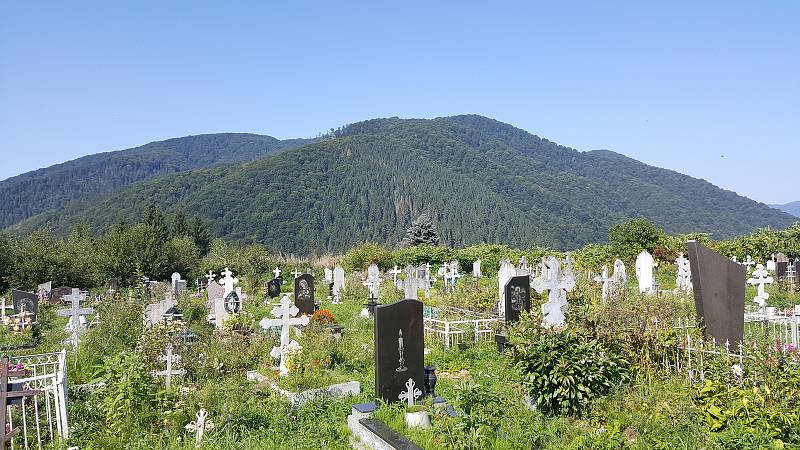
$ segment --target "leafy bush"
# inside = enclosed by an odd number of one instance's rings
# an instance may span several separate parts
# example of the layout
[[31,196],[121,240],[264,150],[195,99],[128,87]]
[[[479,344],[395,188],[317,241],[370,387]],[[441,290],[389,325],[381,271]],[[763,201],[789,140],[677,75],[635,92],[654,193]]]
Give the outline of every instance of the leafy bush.
[[364,243],[354,247],[346,253],[342,260],[342,266],[347,271],[353,271],[366,270],[370,264],[376,264],[382,270],[388,269],[392,263],[392,253],[384,247],[374,243]]
[[666,236],[665,232],[657,227],[649,221],[645,219],[636,219],[631,221],[612,226],[609,230],[609,243],[613,250],[614,254],[626,261],[632,261],[637,254],[645,250],[651,253],[666,240]]
[[570,329],[562,330],[543,329],[526,317],[518,326],[512,327],[509,333],[509,341],[515,345],[512,356],[516,367],[522,374],[524,384],[530,395],[533,405],[546,414],[579,416],[587,411],[592,401],[596,398],[610,393],[614,387],[630,381],[629,362],[623,357],[615,346],[588,334],[580,333]]

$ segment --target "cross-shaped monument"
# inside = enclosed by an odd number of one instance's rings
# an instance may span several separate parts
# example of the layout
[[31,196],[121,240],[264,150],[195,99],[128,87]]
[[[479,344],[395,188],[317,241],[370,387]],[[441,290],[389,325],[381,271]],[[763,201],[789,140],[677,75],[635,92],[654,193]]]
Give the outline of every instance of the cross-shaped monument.
[[203,436],[206,431],[211,431],[214,427],[214,423],[210,420],[207,419],[208,414],[205,409],[201,408],[196,415],[196,420],[189,423],[184,428],[191,433],[195,433],[195,438],[196,448],[201,446]]
[[753,301],[762,309],[766,306],[766,302],[769,298],[769,294],[765,290],[765,285],[773,283],[773,278],[769,276],[769,274],[762,264],[757,264],[756,268],[752,274],[752,277],[747,280],[748,284],[757,286],[757,294]]
[[541,307],[543,314],[543,326],[547,327],[554,326],[563,326],[565,322],[564,312],[567,305],[566,294],[575,287],[575,280],[568,268],[562,275],[560,262],[556,257],[552,257],[544,259],[540,265],[540,275],[531,281],[531,287],[541,294],[544,290],[548,291],[548,301]]
[[68,325],[72,333],[71,337],[74,349],[78,347],[79,337],[82,330],[81,318],[94,312],[94,308],[80,308],[80,301],[85,298],[85,294],[81,293],[78,289],[73,289],[71,294],[63,297],[66,300],[71,302],[72,308],[68,309],[58,310],[56,314],[60,317],[70,317]]
[[172,344],[168,344],[165,349],[165,353],[159,356],[158,360],[166,362],[166,370],[162,371],[153,371],[152,376],[161,376],[165,377],[165,384],[167,389],[169,389],[171,385],[171,380],[172,376],[182,376],[186,374],[185,369],[179,369],[173,370],[173,364],[179,364],[181,360],[180,355],[174,354]]
[[401,271],[396,264],[392,269],[387,272],[392,275],[394,285],[397,286],[397,279],[399,274],[402,273],[402,269]]
[[281,275],[282,271],[277,267],[275,267],[275,269],[271,272],[273,273],[275,278],[277,278]]
[[227,296],[229,293],[234,291],[234,285],[239,282],[238,278],[232,277],[233,273],[226,267],[223,272],[221,272],[222,279],[221,277],[220,283],[224,289],[223,297]]
[[602,283],[602,300],[608,300],[610,296],[610,280],[608,272],[608,267],[603,265],[601,274],[597,275],[594,279],[595,282]]
[[295,269],[295,270],[292,272],[291,272],[294,278],[296,278],[303,274],[296,268]]
[[294,316],[300,311],[291,301],[286,293],[282,298],[279,305],[274,307],[271,312],[275,319],[264,318],[259,323],[262,328],[266,329],[277,326],[281,327],[280,346],[273,348],[269,355],[276,359],[280,359],[279,368],[281,376],[288,374],[288,370],[285,364],[285,358],[287,350],[298,347],[298,343],[290,338],[290,332],[293,326],[300,325],[304,326],[309,324],[309,318],[306,314],[299,317]]

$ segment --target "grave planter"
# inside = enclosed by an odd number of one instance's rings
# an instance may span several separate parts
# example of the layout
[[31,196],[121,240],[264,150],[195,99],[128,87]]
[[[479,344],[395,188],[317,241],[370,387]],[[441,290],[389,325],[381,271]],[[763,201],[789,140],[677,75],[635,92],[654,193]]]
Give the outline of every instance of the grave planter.
[[428,411],[424,410],[423,411],[411,412],[405,412],[405,421],[408,427],[413,427],[428,428],[431,426],[430,417]]

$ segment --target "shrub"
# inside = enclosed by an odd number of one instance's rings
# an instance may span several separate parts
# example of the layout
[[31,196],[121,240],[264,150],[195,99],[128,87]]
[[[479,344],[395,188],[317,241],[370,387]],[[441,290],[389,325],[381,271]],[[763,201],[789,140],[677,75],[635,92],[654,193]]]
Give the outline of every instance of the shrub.
[[592,401],[596,398],[610,393],[613,388],[630,380],[629,364],[614,345],[600,340],[591,335],[579,333],[573,330],[559,330],[543,329],[533,323],[527,315],[520,323],[509,331],[509,339],[515,346],[512,356],[517,369],[521,372],[523,383],[528,390],[532,403],[545,414],[578,416],[587,411]]
[[351,271],[366,270],[372,264],[376,264],[383,270],[390,268],[392,261],[392,255],[390,251],[380,245],[373,243],[364,243],[354,247],[346,253],[342,260],[342,266],[347,271]]

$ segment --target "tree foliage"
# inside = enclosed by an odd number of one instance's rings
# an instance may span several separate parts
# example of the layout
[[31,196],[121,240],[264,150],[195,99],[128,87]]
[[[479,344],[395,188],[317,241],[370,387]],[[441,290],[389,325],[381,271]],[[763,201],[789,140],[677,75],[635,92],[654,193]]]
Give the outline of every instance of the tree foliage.
[[437,246],[439,243],[439,238],[435,228],[431,219],[428,215],[423,213],[416,218],[412,223],[411,227],[406,230],[406,237],[404,241],[404,245],[413,246],[424,245]]

